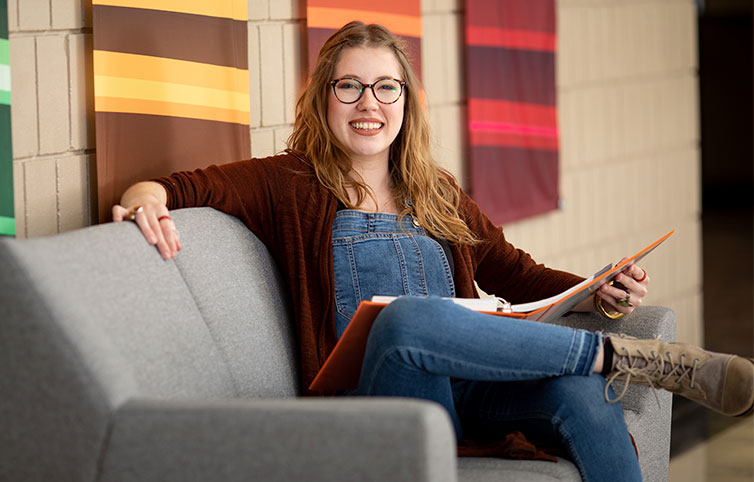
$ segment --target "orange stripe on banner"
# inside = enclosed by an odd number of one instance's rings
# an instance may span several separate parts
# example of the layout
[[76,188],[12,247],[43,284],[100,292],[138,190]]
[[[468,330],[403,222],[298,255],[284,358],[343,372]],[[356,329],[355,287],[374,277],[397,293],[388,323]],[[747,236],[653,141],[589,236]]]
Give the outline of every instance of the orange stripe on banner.
[[154,115],[206,120],[238,124],[249,125],[249,112],[245,111],[204,106],[139,99],[106,97],[99,96],[95,98],[95,112],[107,112]]
[[91,5],[96,6],[97,5],[165,11],[214,17],[229,18],[236,20],[248,21],[248,11],[247,0],[213,0],[209,1],[205,0],[93,0]]
[[225,90],[248,94],[248,70],[231,67],[167,58],[125,53],[94,50],[93,55],[94,72],[96,76],[118,77],[190,85],[215,89]]
[[557,113],[555,107],[536,104],[515,102],[500,100],[470,98],[468,102],[469,122],[489,122],[509,123],[544,128],[557,129]]
[[558,150],[558,137],[549,134],[541,135],[534,133],[525,134],[516,130],[512,130],[508,132],[504,130],[484,130],[472,129],[470,133],[470,142],[472,146],[505,146],[531,149]]
[[245,93],[175,83],[95,75],[94,79],[95,95],[103,97],[125,98],[201,106],[250,112],[249,94]]
[[[382,0],[374,2],[370,2],[368,6],[362,9],[368,11],[389,13],[420,17],[421,15],[421,2],[418,0]],[[353,0],[308,0],[308,4],[309,8],[315,7],[318,8],[333,8],[357,11],[362,11],[361,7],[355,7]]]
[[521,30],[507,29],[493,27],[473,26],[469,25],[466,29],[467,44],[478,46],[505,47],[505,48],[554,52],[556,48],[556,37],[554,33]]
[[360,20],[368,24],[375,23],[383,25],[390,29],[394,34],[416,37],[422,37],[422,22],[420,16],[412,16],[373,11],[335,8],[307,7],[307,24],[309,28],[323,28],[338,29],[347,23],[354,20]]

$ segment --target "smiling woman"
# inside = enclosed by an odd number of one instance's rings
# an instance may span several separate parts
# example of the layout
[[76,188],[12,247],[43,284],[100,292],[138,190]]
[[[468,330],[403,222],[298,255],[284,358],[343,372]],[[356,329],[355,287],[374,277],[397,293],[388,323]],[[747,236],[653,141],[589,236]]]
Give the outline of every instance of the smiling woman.
[[[132,219],[166,258],[173,258],[181,248],[168,208],[210,206],[237,217],[269,248],[284,274],[295,314],[303,387],[308,387],[351,320],[357,305],[375,295],[399,296],[376,317],[368,335],[356,395],[412,397],[433,401],[444,407],[460,439],[484,442],[499,441],[518,430],[545,446],[566,449],[585,480],[641,480],[641,474],[624,416],[611,385],[614,380],[639,381],[673,391],[728,415],[750,414],[754,401],[754,362],[738,357],[707,352],[697,347],[622,337],[513,318],[502,318],[466,309],[442,297],[479,298],[475,282],[486,292],[519,303],[550,297],[582,281],[581,277],[538,264],[525,252],[516,248],[430,155],[429,126],[417,93],[421,88],[400,40],[382,26],[351,22],[339,30],[323,45],[311,79],[297,104],[295,124],[286,153],[264,159],[251,159],[173,175],[130,187],[113,210],[114,220]],[[595,311],[595,301],[605,302],[602,308],[629,315],[645,298],[650,278],[638,265],[626,264],[613,286],[605,285],[573,311]]]

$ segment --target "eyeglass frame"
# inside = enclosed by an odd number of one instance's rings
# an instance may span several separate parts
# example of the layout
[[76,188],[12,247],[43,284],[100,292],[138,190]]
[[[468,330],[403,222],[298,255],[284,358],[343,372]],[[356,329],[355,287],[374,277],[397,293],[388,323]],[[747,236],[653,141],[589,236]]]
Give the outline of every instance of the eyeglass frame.
[[[333,94],[339,102],[349,105],[358,102],[363,96],[364,92],[367,88],[371,89],[375,100],[385,105],[390,105],[396,103],[401,97],[407,82],[397,79],[389,77],[382,78],[370,84],[365,84],[357,79],[350,77],[345,77],[332,80],[328,83],[332,88]],[[384,102],[379,100],[374,90],[374,85],[385,80],[391,80],[397,82],[400,86],[400,92],[397,98],[391,102]],[[353,101],[349,102],[345,102],[338,97],[335,88],[336,84],[343,80],[350,80],[355,82],[362,86],[358,97]]]

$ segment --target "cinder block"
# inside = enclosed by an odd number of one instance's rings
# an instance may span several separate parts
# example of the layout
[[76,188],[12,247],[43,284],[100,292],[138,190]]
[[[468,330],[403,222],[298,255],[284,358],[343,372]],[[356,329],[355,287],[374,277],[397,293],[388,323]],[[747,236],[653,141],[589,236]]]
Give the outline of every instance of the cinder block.
[[261,126],[262,107],[261,90],[261,76],[262,72],[260,54],[259,27],[254,25],[248,25],[248,49],[250,106],[250,127],[252,128]]
[[69,60],[70,76],[71,136],[70,145],[72,149],[77,150],[95,147],[94,94],[93,87],[92,52],[92,34],[78,34],[69,36]]
[[250,134],[251,140],[251,153],[252,157],[259,158],[273,155],[275,151],[274,131],[271,129],[252,129]]
[[13,154],[16,159],[35,155],[38,151],[38,135],[36,81],[36,62],[35,39],[31,37],[12,37],[10,42],[11,82],[11,113]]
[[37,38],[37,61],[39,112],[39,148],[41,154],[56,153],[68,151],[70,143],[69,84],[68,73],[68,56],[66,35],[56,35],[54,36],[42,36]]
[[435,14],[432,14],[423,16],[423,36],[421,40],[422,60],[422,77],[426,95],[427,105],[431,107],[436,104],[442,104],[446,102],[445,82],[442,77],[448,73],[444,71],[444,63],[443,59],[446,54],[443,50],[442,29],[442,17]]
[[437,13],[445,13],[456,12],[463,9],[465,5],[463,0],[433,0],[432,10]]
[[465,130],[464,119],[461,115],[461,107],[454,104],[448,105],[437,105],[432,108],[430,118],[432,133],[432,152],[435,158],[440,165],[451,172],[457,179],[461,180],[463,176],[463,153],[462,134]]
[[15,33],[18,29],[18,11],[17,0],[9,0],[7,4],[8,28],[10,33]]
[[287,148],[287,141],[293,130],[293,125],[287,125],[285,126],[274,129],[274,153],[279,153],[283,151]]
[[271,126],[285,123],[285,106],[283,54],[282,25],[259,25],[260,37],[260,62],[263,67],[261,74],[261,94],[262,126]]
[[24,169],[22,161],[13,161],[13,175],[14,213],[16,229],[16,238],[26,238],[25,207],[25,192]]
[[74,29],[83,28],[85,24],[84,6],[82,0],[51,0],[51,22],[53,29]]
[[305,72],[304,67],[307,62],[305,51],[303,48],[302,39],[305,34],[305,25],[296,23],[283,26],[284,92],[284,120],[288,123],[293,123],[295,115],[295,106],[304,84],[305,80]]
[[59,214],[59,233],[83,227],[89,225],[90,214],[89,173],[88,156],[84,155],[65,157],[57,160],[57,183]]
[[464,94],[461,89],[466,80],[462,78],[464,72],[461,51],[464,40],[463,25],[462,20],[457,13],[451,12],[443,16],[442,22],[443,28],[442,37],[444,45],[443,65],[445,74],[443,77],[445,81],[445,102],[460,102],[464,100]]
[[269,18],[269,0],[248,0],[248,20],[264,20]]
[[294,9],[296,11],[300,0],[276,0],[269,3],[269,18],[273,20],[287,20],[295,18],[294,15]]
[[556,17],[557,25],[556,46],[557,52],[555,60],[556,64],[556,81],[558,89],[566,87],[573,83],[574,62],[576,57],[573,45],[574,29],[574,12],[572,8],[564,8],[560,1]]
[[23,162],[24,170],[25,210],[26,222],[26,237],[35,237],[56,234],[58,230],[57,222],[56,164],[54,159],[42,159],[38,160],[31,160]]
[[49,0],[20,0],[18,3],[18,10],[19,30],[24,31],[40,31],[49,29],[51,25],[50,4]]

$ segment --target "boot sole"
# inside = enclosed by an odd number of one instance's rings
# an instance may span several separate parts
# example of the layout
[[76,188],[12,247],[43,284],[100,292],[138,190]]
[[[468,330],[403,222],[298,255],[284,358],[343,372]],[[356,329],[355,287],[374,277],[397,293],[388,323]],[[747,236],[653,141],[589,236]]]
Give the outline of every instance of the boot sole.
[[[735,416],[735,417],[739,417],[743,418],[744,417],[751,416],[754,412],[754,403],[748,410],[740,414]],[[745,358],[751,363],[754,364],[754,359],[749,358]]]

